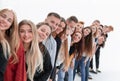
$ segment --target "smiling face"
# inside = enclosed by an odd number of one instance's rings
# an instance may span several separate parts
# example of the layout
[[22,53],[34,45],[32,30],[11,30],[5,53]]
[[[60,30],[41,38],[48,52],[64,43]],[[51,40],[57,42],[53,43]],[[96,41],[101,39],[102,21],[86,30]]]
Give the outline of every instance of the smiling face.
[[97,27],[93,25],[92,27],[91,25],[92,33],[92,34],[96,33],[97,29]]
[[43,24],[45,25],[42,25],[37,29],[39,37],[39,42],[43,42],[42,41],[47,39],[51,33],[51,31],[50,26]]
[[30,44],[33,39],[33,34],[32,29],[29,25],[25,24],[21,26],[19,32],[20,30],[19,34],[20,32],[20,37],[24,44]]
[[76,43],[80,41],[82,37],[82,34],[79,32],[77,32],[73,34],[72,39],[73,42]]
[[65,23],[63,22],[61,22],[58,26],[58,27],[55,32],[58,34],[63,31],[65,27]]
[[75,29],[76,22],[72,21],[68,22],[66,22],[68,27],[69,27],[70,31],[70,35],[72,35]]
[[82,32],[82,27],[83,29],[84,25],[78,22],[75,26],[76,27],[76,31],[81,32]]
[[51,26],[52,30],[52,32],[56,30],[57,29],[59,24],[60,24],[60,19],[52,15],[53,16],[46,17],[48,18],[44,21],[47,23]]
[[99,28],[97,31],[97,35],[98,37],[102,35],[102,30]]
[[13,22],[13,20],[14,16],[12,12],[8,10],[4,10],[6,11],[0,12],[0,29],[1,31],[5,31],[9,29]]
[[85,28],[83,31],[84,35],[85,36],[89,35],[91,31],[89,28]]
[[63,41],[67,39],[69,34],[70,34],[70,31],[67,29],[69,28],[67,28],[64,34],[63,33],[61,37],[62,41]]

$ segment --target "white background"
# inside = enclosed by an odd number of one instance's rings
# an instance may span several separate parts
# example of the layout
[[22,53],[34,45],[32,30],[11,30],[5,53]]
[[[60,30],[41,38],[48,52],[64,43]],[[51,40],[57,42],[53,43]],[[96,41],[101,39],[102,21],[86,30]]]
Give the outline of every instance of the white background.
[[[56,12],[58,13],[66,19],[67,18],[72,15],[74,15],[79,18],[78,19],[83,21],[85,22],[85,26],[89,25],[96,19],[100,20],[103,25],[111,25],[114,27],[114,31],[110,33],[109,32],[109,36],[107,40],[105,48],[101,50],[100,68],[103,72],[95,77],[94,81],[120,81],[120,78],[118,78],[118,73],[120,73],[120,52],[119,54],[120,46],[120,42],[119,44],[120,38],[120,8],[119,10],[120,6],[119,0],[0,0],[0,9],[7,8],[14,10],[16,12],[18,19],[18,21],[21,21],[23,19],[29,19],[36,23],[43,21],[45,21],[44,20],[49,12]],[[95,78],[97,77],[98,79]],[[110,79],[107,79],[108,78]]]

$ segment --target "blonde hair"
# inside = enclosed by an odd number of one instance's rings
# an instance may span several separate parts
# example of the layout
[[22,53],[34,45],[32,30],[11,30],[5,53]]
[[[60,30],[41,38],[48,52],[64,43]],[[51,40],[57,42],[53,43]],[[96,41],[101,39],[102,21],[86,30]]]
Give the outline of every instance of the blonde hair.
[[14,17],[13,16],[13,21],[9,29],[7,30],[6,30],[5,34],[7,37],[7,41],[9,41],[10,46],[11,50],[11,52],[10,50],[11,54],[13,57],[14,62],[18,62],[18,59],[17,54],[16,54],[19,47],[19,43],[20,45],[19,41],[18,30],[17,19],[15,14],[12,10],[6,9],[2,9],[1,11],[0,9],[0,14],[2,14],[6,12],[7,11],[8,11],[12,13]]
[[8,58],[10,55],[10,49],[9,45],[7,41],[4,37],[1,32],[1,29],[0,31],[0,44],[2,45],[3,53],[6,59],[8,59]]
[[35,25],[32,21],[28,20],[22,20],[19,24],[19,29],[20,31],[20,27],[23,25],[25,25],[25,24],[30,26],[32,30],[33,37],[34,37],[30,45],[28,50],[26,52],[26,62],[28,67],[27,70],[28,78],[32,81],[33,81],[33,78],[36,70],[41,70],[42,72],[43,68],[43,57],[41,52],[39,48],[38,40],[38,36],[37,29]]

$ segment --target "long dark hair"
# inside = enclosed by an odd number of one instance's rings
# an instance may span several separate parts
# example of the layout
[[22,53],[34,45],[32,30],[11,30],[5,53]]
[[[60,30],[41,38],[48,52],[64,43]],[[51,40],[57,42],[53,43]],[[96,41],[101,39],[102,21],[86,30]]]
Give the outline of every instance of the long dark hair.
[[79,41],[79,42],[73,44],[73,45],[75,49],[74,53],[77,54],[76,60],[77,58],[77,60],[81,59],[84,49],[84,37],[82,32],[77,32],[79,31],[75,32],[70,36],[72,36],[76,33],[81,33],[82,37]]
[[92,44],[93,46],[92,39],[92,31],[90,27],[88,26],[83,29],[87,29],[86,28],[90,29],[91,32],[86,36],[84,38],[84,51],[86,54],[91,55],[92,53]]

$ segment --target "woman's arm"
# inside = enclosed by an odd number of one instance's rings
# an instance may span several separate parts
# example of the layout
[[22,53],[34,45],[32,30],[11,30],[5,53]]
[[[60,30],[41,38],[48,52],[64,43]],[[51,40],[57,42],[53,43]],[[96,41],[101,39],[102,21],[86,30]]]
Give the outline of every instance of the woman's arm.
[[73,53],[69,56],[68,65],[67,67],[69,67],[71,63],[73,58],[74,58],[74,53]]

